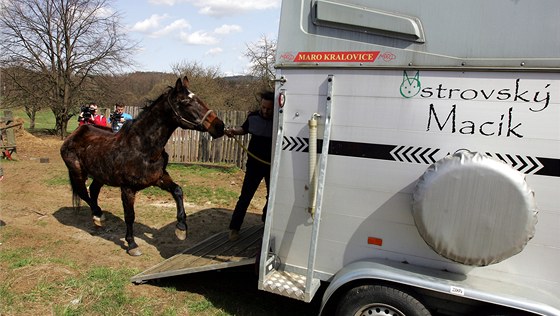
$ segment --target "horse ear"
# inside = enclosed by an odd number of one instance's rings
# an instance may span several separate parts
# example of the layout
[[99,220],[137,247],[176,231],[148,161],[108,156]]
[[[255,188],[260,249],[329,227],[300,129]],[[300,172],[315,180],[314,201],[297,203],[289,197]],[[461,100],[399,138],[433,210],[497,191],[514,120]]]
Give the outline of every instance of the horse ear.
[[187,76],[185,75],[183,79],[183,86],[188,89],[189,87],[189,81]]
[[176,82],[175,89],[175,91],[179,91],[183,90],[183,86],[182,82],[180,78],[178,78]]

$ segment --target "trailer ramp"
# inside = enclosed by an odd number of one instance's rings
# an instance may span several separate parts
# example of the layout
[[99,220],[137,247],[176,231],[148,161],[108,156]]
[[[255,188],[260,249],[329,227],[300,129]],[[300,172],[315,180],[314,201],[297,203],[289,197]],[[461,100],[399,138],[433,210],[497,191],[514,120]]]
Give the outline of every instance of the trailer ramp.
[[264,224],[260,224],[240,230],[240,238],[235,241],[229,241],[228,236],[229,231],[225,231],[214,235],[206,239],[192,247],[132,277],[131,281],[135,283],[142,283],[148,280],[193,273],[246,265],[254,264],[257,254],[262,242]]

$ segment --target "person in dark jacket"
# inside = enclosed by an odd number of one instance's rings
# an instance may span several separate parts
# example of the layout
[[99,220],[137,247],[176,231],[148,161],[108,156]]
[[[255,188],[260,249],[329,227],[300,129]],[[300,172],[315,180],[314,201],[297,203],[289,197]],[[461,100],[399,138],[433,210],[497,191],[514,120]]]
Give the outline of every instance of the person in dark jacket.
[[[256,111],[249,113],[244,123],[240,126],[226,129],[225,133],[229,138],[238,135],[251,134],[251,138],[249,142],[248,151],[253,154],[248,156],[246,164],[246,171],[240,195],[233,213],[229,226],[230,231],[229,235],[229,239],[233,241],[239,239],[239,231],[241,227],[249,205],[259,185],[263,179],[265,180],[267,195],[266,194],[267,201],[263,209],[262,221],[264,222],[268,203],[268,198],[270,178],[270,165],[272,145],[273,114],[274,100],[274,92],[267,91],[261,93],[260,109]],[[251,155],[255,155],[258,159],[255,158]]]

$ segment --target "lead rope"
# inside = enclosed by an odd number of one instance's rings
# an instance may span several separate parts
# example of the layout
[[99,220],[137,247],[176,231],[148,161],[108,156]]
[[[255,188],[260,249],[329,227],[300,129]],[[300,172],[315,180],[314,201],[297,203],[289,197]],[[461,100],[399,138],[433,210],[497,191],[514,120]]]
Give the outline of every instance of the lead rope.
[[268,165],[270,165],[270,162],[265,161],[261,159],[249,151],[236,137],[233,137],[237,144],[249,155],[253,158],[262,163]]

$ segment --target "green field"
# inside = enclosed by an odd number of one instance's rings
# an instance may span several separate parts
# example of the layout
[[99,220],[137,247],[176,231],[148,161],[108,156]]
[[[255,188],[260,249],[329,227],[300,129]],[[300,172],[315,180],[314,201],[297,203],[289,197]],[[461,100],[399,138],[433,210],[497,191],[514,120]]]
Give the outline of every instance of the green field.
[[[35,123],[35,131],[47,131],[55,129],[55,118],[53,112],[49,109],[45,109],[40,111],[36,114]],[[14,118],[22,118],[24,121],[24,127],[26,130],[30,130],[30,120],[29,118],[23,109],[12,110]],[[70,132],[74,130],[78,125],[77,117],[73,117],[68,123],[67,131]]]

